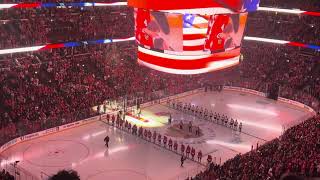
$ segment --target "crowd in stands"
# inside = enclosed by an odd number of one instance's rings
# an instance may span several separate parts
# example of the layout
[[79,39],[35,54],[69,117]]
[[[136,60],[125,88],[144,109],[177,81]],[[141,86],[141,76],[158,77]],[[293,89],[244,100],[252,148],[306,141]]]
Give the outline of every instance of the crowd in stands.
[[0,173],[0,180],[14,180],[15,179],[14,176],[13,176],[8,172],[3,169]]
[[286,174],[292,174],[303,177],[320,177],[320,155],[319,151],[320,147],[320,117],[312,118],[288,130],[281,136],[259,147],[258,148],[243,155],[238,155],[222,165],[211,164],[207,170],[199,174],[191,179],[198,180],[232,179],[238,180],[243,179],[262,179],[275,180]]
[[249,16],[247,25],[246,30],[246,34],[251,36],[275,39],[285,40],[295,42],[308,44],[319,45],[320,43],[320,39],[317,38],[320,32],[320,28],[319,26],[320,20],[318,16],[302,15],[295,15],[291,14],[281,13],[262,11],[259,11],[254,13],[250,13]]
[[300,52],[298,48],[269,44],[249,42],[244,42],[242,51],[244,59],[244,62],[239,66],[240,70],[240,76],[243,78],[247,78],[254,82],[252,83],[258,86],[253,88],[266,93],[266,88],[265,83],[269,84],[274,83],[281,85],[281,91],[280,89],[281,96],[287,98],[299,101],[299,100],[317,109],[319,106],[315,101],[320,99],[320,58],[319,56],[306,55]]
[[50,43],[60,43],[72,41],[76,41],[93,40],[111,38],[125,38],[133,36],[133,26],[134,22],[132,8],[123,6],[119,7],[104,7],[86,8],[82,9],[78,8],[56,8],[24,9],[8,9],[0,11],[0,49],[14,48],[30,46],[42,45]]
[[261,0],[260,2],[260,6],[269,7],[283,8],[292,9],[299,9],[309,11],[320,11],[320,5],[318,0],[310,0],[306,1],[300,0]]

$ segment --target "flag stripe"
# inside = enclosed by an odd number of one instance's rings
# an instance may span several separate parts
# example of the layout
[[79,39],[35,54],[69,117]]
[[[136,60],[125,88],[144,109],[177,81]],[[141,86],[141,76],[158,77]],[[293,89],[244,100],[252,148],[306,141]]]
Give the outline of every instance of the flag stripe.
[[200,69],[190,70],[172,69],[173,68],[163,67],[159,66],[145,62],[139,59],[138,58],[138,63],[145,66],[159,71],[176,74],[195,74],[206,73],[211,71],[215,71],[231,67],[236,65],[239,64],[239,56],[234,58],[233,58],[222,61],[216,61],[209,63],[208,62],[208,66]]
[[196,45],[192,46],[183,46],[183,51],[195,51],[204,50],[204,45]]
[[184,55],[178,54],[180,55],[174,54],[168,54],[168,52],[159,52],[152,50],[144,48],[140,46],[138,46],[138,51],[155,56],[169,59],[176,60],[195,60],[205,58],[207,58],[213,55],[209,54],[205,55],[196,55],[198,56],[192,55]]
[[160,57],[152,55],[146,54],[140,51],[138,51],[138,57],[139,59],[144,61],[145,62],[159,66],[176,69],[182,69],[187,70],[196,69],[200,69],[208,66],[208,63],[215,61],[221,61],[232,58],[236,57],[238,56],[227,56],[223,57],[211,56],[206,58],[193,60],[187,60],[189,61],[181,60],[176,60],[165,58]]
[[183,17],[184,24],[183,33],[183,52],[197,52],[197,56],[205,53],[204,45],[205,43],[206,35],[208,27],[208,19],[206,19],[210,16],[201,16],[193,14],[185,14]]
[[206,67],[208,67],[209,63],[210,63],[218,61],[223,61],[234,58],[238,58],[240,56],[227,56],[223,57],[211,56],[206,58],[194,60],[186,60],[188,61],[182,60],[176,60],[155,56],[138,51],[138,58],[143,61],[153,65],[174,69],[193,70],[200,69]]
[[192,40],[201,39],[206,37],[206,34],[184,34],[183,37],[184,40]]
[[203,46],[205,42],[205,38],[200,39],[188,40],[184,40],[183,43],[184,46],[195,46],[202,45]]
[[203,29],[191,28],[183,28],[183,34],[206,34],[207,33],[207,29]]

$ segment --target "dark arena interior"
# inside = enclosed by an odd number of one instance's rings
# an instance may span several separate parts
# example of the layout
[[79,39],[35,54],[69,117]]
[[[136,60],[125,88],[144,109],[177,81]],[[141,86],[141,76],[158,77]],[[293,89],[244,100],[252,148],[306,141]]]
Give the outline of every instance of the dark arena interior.
[[86,1],[68,0],[57,1],[53,0],[0,0],[0,180],[241,180],[320,180],[320,0],[127,0],[90,0]]

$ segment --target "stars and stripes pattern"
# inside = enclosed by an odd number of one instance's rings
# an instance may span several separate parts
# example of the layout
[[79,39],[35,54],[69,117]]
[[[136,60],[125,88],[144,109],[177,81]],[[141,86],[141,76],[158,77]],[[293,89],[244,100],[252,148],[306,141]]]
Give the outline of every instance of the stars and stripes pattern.
[[205,16],[192,14],[184,14],[183,17],[183,50],[186,54],[190,54],[188,51],[195,51],[191,54],[199,54],[199,55],[203,54],[207,54],[203,52],[204,50],[204,45],[207,31],[208,27],[208,22],[209,16]]

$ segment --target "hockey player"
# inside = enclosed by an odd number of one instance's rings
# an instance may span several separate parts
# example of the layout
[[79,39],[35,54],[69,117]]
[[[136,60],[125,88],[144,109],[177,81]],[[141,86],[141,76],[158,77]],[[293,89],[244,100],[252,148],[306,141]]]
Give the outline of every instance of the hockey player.
[[112,115],[112,126],[114,126],[115,120],[116,119],[115,115]]
[[151,143],[152,134],[150,129],[148,132],[148,138]]
[[144,138],[147,139],[148,137],[148,130],[146,129],[144,129]]
[[163,139],[163,143],[165,148],[166,148],[167,142],[167,136],[164,136]]
[[213,121],[213,112],[211,110],[210,113],[209,118],[210,116],[209,120],[212,121]]
[[187,112],[187,103],[184,103],[183,110],[185,112]]
[[233,128],[234,121],[232,117],[229,124],[230,128]]
[[110,114],[107,114],[106,120],[107,118],[107,123],[110,124]]
[[198,126],[197,125],[195,133],[197,137],[198,136],[200,135],[200,127]]
[[173,142],[171,138],[170,137],[168,144],[170,150],[172,150],[172,148]]
[[162,134],[159,134],[158,137],[158,143],[161,144],[161,138],[162,140],[161,135]]
[[123,129],[124,120],[120,119],[120,128]]
[[156,140],[157,134],[155,130],[153,133],[153,141],[155,144]]
[[215,123],[218,123],[218,116],[216,112],[215,111],[214,118]]
[[192,132],[192,122],[190,120],[188,125],[189,129],[189,132]]
[[189,157],[189,153],[190,155],[191,149],[189,145],[188,145],[186,149],[186,157],[190,158]]
[[241,134],[242,128],[242,122],[240,122],[239,127],[239,131]]
[[209,165],[212,161],[212,156],[210,155],[208,155],[207,160],[207,161]]
[[191,150],[191,154],[192,160],[194,160],[195,152],[195,150],[192,146]]
[[236,120],[234,124],[234,129],[236,130],[238,127],[238,121]]
[[183,167],[184,162],[187,158],[187,156],[186,158],[183,154],[181,157],[181,167]]
[[172,108],[175,109],[176,102],[174,101],[176,100],[172,100]]
[[195,111],[195,116],[198,116],[199,108],[200,107],[196,106]]
[[132,127],[131,123],[128,123],[128,132],[132,131],[131,130],[131,126]]
[[228,126],[228,117],[226,115],[224,120],[225,126]]
[[204,114],[204,119],[207,120],[208,120],[208,111],[209,110],[205,109]]
[[109,136],[107,136],[104,138],[105,146],[107,146],[108,149],[108,144],[110,139]]
[[120,125],[120,119],[118,115],[118,118],[116,120],[116,127],[118,127],[119,129]]
[[174,151],[177,151],[178,149],[178,144],[176,140],[174,143]]
[[140,125],[138,133],[138,137],[142,137],[143,133],[143,129]]
[[132,128],[132,133],[133,135],[137,135],[137,127],[135,123]]
[[194,114],[195,110],[195,106],[193,104],[191,108],[191,113]]
[[183,144],[181,144],[181,154],[184,155],[185,147],[185,145]]
[[198,161],[201,162],[202,158],[202,153],[201,149],[198,153]]
[[182,130],[183,128],[183,122],[181,120],[179,124],[179,129]]
[[199,113],[199,117],[202,118],[203,116],[203,107],[201,107]]

